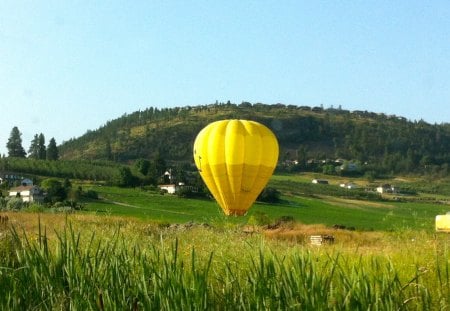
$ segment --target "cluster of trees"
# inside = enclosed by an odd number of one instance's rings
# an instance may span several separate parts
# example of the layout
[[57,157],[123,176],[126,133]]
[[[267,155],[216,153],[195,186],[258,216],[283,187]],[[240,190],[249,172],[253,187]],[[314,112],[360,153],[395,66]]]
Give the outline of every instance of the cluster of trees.
[[359,165],[361,175],[370,170],[382,174],[413,173],[446,176],[450,173],[449,169],[450,159],[450,124],[431,125],[423,121],[411,122],[396,118],[390,118],[374,120],[356,119],[343,119],[336,115],[327,115],[323,119],[311,118],[300,118],[294,123],[301,124],[303,133],[308,134],[301,136],[295,130],[298,126],[294,124],[285,124],[285,130],[277,135],[281,141],[292,141],[292,146],[299,145],[297,149],[293,148],[282,154],[283,160],[294,159],[298,161],[297,170],[321,170],[326,169],[325,164],[317,166],[317,162],[310,159],[320,159],[324,164],[330,159],[350,159]]
[[112,185],[125,187],[130,186],[156,185],[163,183],[170,183],[187,182],[190,184],[200,184],[199,179],[196,174],[193,174],[190,165],[170,165],[171,169],[167,171],[169,166],[163,158],[159,157],[152,159],[140,159],[136,161],[131,165],[122,164],[110,161],[78,160],[61,160],[57,161],[41,160],[31,158],[9,157],[0,158],[0,172],[12,173],[29,175],[55,177],[63,179],[77,179],[97,181],[102,181]]
[[67,205],[75,209],[82,209],[84,204],[81,203],[84,198],[94,199],[98,199],[98,194],[92,190],[84,191],[81,186],[73,187],[71,181],[66,177],[62,182],[60,179],[52,178],[47,178],[41,182],[41,188],[44,189],[47,195],[46,198],[46,202],[52,204],[62,202]]
[[70,210],[80,210],[84,208],[84,199],[98,199],[98,195],[94,190],[83,191],[82,186],[73,187],[71,181],[67,178],[62,181],[56,178],[46,178],[40,183],[40,187],[45,194],[44,205],[25,202],[19,197],[4,197],[0,194],[0,210],[10,210],[33,209],[41,210],[45,207],[61,208],[65,211]]
[[[58,160],[59,156],[58,148],[55,139],[51,138],[47,146],[45,144],[45,137],[42,133],[38,134],[35,134],[28,151],[28,157],[34,159],[45,160]],[[16,125],[11,131],[10,136],[6,145],[8,152],[8,156],[11,157],[25,158],[27,156],[27,152],[25,150],[22,145],[22,134]]]

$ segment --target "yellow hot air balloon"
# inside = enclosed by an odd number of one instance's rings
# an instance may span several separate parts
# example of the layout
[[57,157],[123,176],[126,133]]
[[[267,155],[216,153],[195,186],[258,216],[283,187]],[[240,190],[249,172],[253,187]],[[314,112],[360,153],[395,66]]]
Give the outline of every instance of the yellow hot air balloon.
[[272,174],[277,163],[279,150],[277,139],[270,129],[258,122],[245,120],[222,120],[211,123],[201,130],[194,141],[194,160],[202,178],[212,194],[226,215],[244,215],[251,206],[265,186]]

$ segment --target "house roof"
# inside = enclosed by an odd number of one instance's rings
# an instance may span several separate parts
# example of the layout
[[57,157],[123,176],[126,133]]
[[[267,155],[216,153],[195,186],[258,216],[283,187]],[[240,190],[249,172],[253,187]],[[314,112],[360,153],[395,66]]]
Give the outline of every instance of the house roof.
[[9,192],[19,192],[26,191],[30,190],[34,188],[37,188],[37,186],[33,185],[24,186],[23,185],[13,188],[10,189]]

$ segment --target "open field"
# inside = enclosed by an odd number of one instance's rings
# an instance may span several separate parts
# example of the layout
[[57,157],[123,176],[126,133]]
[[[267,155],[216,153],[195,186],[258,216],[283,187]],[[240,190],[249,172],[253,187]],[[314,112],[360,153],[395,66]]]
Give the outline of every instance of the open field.
[[[0,310],[196,310],[271,310],[275,309],[330,310],[450,310],[450,236],[445,234],[436,235],[422,230],[409,230],[390,232],[367,232],[336,230],[320,225],[285,224],[272,231],[259,226],[252,234],[243,233],[241,225],[209,226],[194,224],[168,226],[128,217],[99,216],[83,214],[68,214],[2,213],[9,217],[9,224],[1,227],[0,252]],[[330,245],[314,246],[309,244],[307,236],[318,232],[335,235],[336,242]]]
[[433,231],[435,215],[444,213],[450,210],[449,205],[417,202],[371,201],[340,198],[322,195],[304,196],[295,193],[282,197],[282,203],[275,204],[255,203],[245,217],[228,217],[224,216],[218,205],[212,200],[184,199],[171,195],[162,195],[158,193],[144,190],[90,185],[83,188],[97,191],[103,200],[93,201],[87,203],[86,212],[102,215],[131,216],[145,220],[163,223],[183,223],[190,222],[216,224],[230,223],[237,224],[246,224],[252,216],[256,217],[264,215],[272,222],[283,216],[289,216],[298,222],[306,224],[323,224],[329,226],[337,224],[352,227],[358,230],[387,230],[420,229]]

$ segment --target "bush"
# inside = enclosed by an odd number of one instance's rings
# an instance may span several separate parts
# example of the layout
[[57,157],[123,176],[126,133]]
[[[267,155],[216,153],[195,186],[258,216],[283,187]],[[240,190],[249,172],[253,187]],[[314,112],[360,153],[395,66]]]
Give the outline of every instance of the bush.
[[3,197],[0,197],[0,210],[5,210],[7,206],[7,199]]
[[295,220],[293,216],[282,216],[276,220],[273,224],[269,224],[268,227],[268,229],[276,229],[280,227],[285,227],[292,228],[295,222]]
[[189,187],[182,187],[176,191],[177,196],[183,198],[202,198],[206,197],[206,194],[204,192],[194,191]]
[[23,202],[21,198],[12,198],[7,201],[6,208],[7,210],[11,210],[15,211],[20,210],[28,205],[26,204],[28,203]]
[[86,190],[88,191],[84,192],[83,196],[86,198],[93,199],[97,200],[98,198],[98,193],[96,191],[92,190]]
[[271,222],[271,220],[267,214],[260,212],[256,212],[251,216],[249,217],[248,224],[251,225],[269,225]]
[[257,200],[261,202],[272,203],[276,203],[280,202],[280,197],[281,193],[276,189],[274,188],[268,187],[264,189],[257,199]]
[[65,200],[67,197],[67,190],[60,181],[55,178],[50,178],[43,180],[41,184],[41,187],[47,191],[47,195],[46,199],[50,202],[59,202]]
[[44,206],[40,204],[30,204],[27,208],[23,209],[28,212],[32,212],[39,213],[44,212]]

